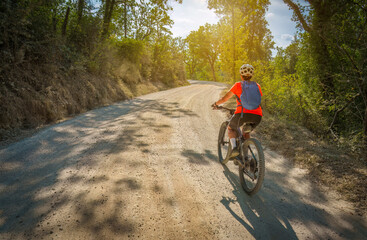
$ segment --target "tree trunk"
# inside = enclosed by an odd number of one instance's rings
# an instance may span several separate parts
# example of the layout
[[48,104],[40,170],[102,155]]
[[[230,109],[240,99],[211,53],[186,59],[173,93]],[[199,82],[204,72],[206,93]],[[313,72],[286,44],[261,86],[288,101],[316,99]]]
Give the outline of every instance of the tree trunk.
[[312,52],[317,64],[317,71],[316,75],[319,76],[319,80],[321,85],[323,94],[323,98],[328,101],[333,101],[335,98],[335,93],[334,78],[333,76],[334,72],[330,62],[331,57],[328,48],[328,44],[330,44],[326,38],[325,30],[331,17],[333,14],[333,10],[331,9],[329,4],[324,1],[320,0],[313,1],[309,1],[314,11],[314,15],[312,18],[312,26],[307,22],[305,17],[303,16],[299,6],[291,0],[283,0],[293,11],[302,25],[303,29],[309,33],[311,38]]
[[124,37],[127,38],[127,0],[124,0]]
[[57,22],[56,13],[56,9],[52,9],[52,29],[54,34],[56,33],[57,29]]
[[66,11],[65,17],[62,25],[62,36],[65,36],[67,27],[68,20],[70,11],[70,7],[68,7]]
[[233,81],[236,82],[236,68],[235,70],[236,64],[236,47],[235,30],[235,15],[234,8],[232,5],[232,33],[233,55],[232,71],[233,75]]
[[78,0],[77,16],[77,24],[80,24],[82,18],[84,6],[85,0]]
[[324,97],[326,100],[330,100],[334,99],[335,92],[334,79],[332,75],[334,74],[330,61],[331,58],[329,53],[327,40],[325,40],[325,27],[330,20],[332,13],[328,5],[320,1],[314,1],[313,5],[315,12],[315,16],[312,23],[313,29],[311,33],[311,38],[315,46],[314,51],[314,55],[316,59],[318,66],[318,74],[320,77],[320,83],[322,84]]
[[113,10],[115,4],[115,0],[106,0],[105,10],[103,19],[103,23],[102,38],[105,38],[107,35],[109,31],[109,25],[111,21]]
[[367,160],[367,108],[366,106],[365,113],[363,123],[363,138],[364,150],[363,148],[365,155],[364,153],[366,162]]
[[196,61],[194,58],[191,63],[189,65],[190,77],[191,79],[195,79],[196,81],[196,75],[195,71],[196,67]]
[[210,66],[212,71],[213,79],[216,83],[217,80],[216,78],[215,71],[214,62],[210,61],[208,62],[210,62]]

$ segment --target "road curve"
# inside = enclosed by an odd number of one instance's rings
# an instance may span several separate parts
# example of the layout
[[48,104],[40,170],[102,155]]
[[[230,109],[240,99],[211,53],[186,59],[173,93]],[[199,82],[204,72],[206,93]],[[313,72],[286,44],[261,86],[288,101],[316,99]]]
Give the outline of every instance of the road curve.
[[219,126],[225,118],[224,113],[211,110],[210,104],[217,100],[225,85],[219,83],[191,81],[191,85],[147,95],[91,111],[45,129],[33,136],[0,149],[0,239],[196,239],[367,239],[367,218],[355,215],[347,203],[342,201],[335,193],[322,191],[308,181],[306,171],[294,167],[288,160],[268,148],[265,152],[266,173],[263,187],[257,195],[250,197],[241,190],[236,167],[230,162],[224,167],[217,160],[217,138]]

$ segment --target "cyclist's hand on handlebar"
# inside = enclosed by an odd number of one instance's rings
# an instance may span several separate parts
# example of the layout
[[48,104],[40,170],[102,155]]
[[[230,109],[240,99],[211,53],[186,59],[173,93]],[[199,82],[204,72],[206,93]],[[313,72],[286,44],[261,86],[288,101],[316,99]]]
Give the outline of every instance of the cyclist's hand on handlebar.
[[214,103],[211,105],[213,109],[213,110],[217,110],[218,109],[218,105],[215,103],[217,102]]

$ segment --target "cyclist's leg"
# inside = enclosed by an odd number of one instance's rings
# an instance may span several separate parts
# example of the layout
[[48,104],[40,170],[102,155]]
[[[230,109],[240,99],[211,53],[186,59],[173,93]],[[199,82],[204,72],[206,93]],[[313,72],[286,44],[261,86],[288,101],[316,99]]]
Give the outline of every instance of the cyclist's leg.
[[239,152],[236,145],[237,130],[239,126],[241,115],[242,114],[234,114],[230,120],[228,127],[228,134],[230,142],[232,147],[230,156],[233,157],[239,155]]
[[[257,125],[261,122],[262,116],[260,115],[248,113],[244,113],[242,121],[240,121],[241,123],[240,127],[241,126],[245,123],[251,123],[252,129],[255,129]],[[250,133],[245,133],[244,136],[245,139],[249,139],[250,137]]]
[[236,138],[237,136],[237,131],[232,129],[229,125],[228,128],[228,135],[230,139],[232,138]]
[[228,135],[230,139],[232,138],[236,138],[237,136],[237,130],[239,126],[240,128],[241,118],[241,114],[234,114],[230,120],[228,128]]

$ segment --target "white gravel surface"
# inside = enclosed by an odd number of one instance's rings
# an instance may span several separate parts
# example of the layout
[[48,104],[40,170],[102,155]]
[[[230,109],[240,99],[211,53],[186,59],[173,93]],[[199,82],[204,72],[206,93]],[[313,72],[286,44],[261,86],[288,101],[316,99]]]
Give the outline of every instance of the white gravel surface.
[[217,99],[225,86],[219,83],[191,81],[192,85],[151,94],[91,111],[61,123],[48,127],[35,135],[0,149],[0,239],[207,239],[367,239],[367,219],[355,214],[348,203],[342,201],[338,195],[325,189],[321,190],[309,182],[306,171],[295,167],[289,161],[274,151],[265,150],[266,172],[263,188],[254,196],[250,197],[241,190],[236,167],[231,161],[224,167],[217,160],[217,136],[221,122],[225,120],[225,113],[211,110],[210,105]]

